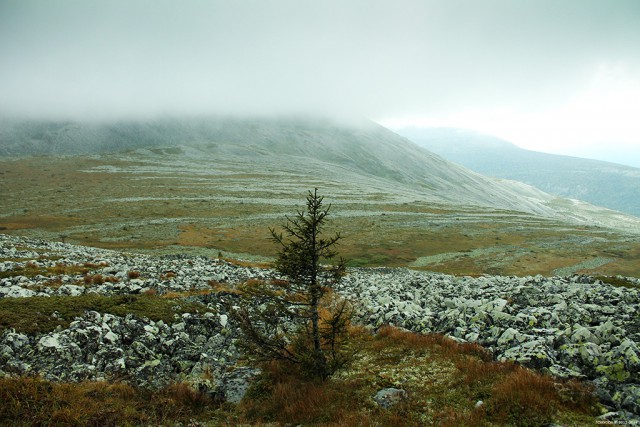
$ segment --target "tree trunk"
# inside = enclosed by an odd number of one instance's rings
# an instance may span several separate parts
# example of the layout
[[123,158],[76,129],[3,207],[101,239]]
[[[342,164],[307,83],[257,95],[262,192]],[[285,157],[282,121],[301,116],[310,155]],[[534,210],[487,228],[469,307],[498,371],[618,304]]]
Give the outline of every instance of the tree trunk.
[[[314,348],[314,361],[315,367],[320,377],[324,379],[327,375],[326,359],[321,346],[321,341],[319,325],[319,304],[321,295],[321,291],[318,280],[319,261],[317,243],[318,225],[319,221],[318,214],[318,205],[314,203],[311,214],[311,221],[312,228],[311,232],[312,248],[311,256],[312,266],[312,274],[310,286],[311,296],[311,305],[312,337]],[[314,190],[314,200],[317,200],[317,189]]]
[[312,336],[314,348],[314,365],[319,377],[323,379],[327,377],[327,365],[325,356],[321,344],[321,340],[319,326],[319,293],[316,285],[312,291],[313,293],[311,301],[311,306]]

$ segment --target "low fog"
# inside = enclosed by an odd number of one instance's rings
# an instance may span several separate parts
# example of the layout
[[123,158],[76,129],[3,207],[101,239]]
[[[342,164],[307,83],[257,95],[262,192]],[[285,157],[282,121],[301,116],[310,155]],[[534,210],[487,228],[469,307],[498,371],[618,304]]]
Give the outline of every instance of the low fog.
[[640,68],[640,3],[635,0],[526,0],[512,1],[488,0],[300,1],[177,1],[5,0],[0,3],[0,115],[16,117],[95,119],[154,117],[160,115],[229,114],[279,114],[302,113],[366,116],[377,121],[443,119],[480,111],[506,111],[519,114],[534,114],[565,105],[589,90],[599,69],[612,66],[637,80]]

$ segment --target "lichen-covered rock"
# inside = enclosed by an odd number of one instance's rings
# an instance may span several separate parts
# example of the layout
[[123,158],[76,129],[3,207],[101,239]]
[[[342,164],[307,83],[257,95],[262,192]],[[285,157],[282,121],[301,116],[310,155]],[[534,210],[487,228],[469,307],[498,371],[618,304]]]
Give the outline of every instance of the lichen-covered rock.
[[[206,372],[215,372],[221,377],[234,366],[239,354],[233,344],[236,329],[230,328],[224,334],[217,316],[191,315],[183,317],[182,327],[172,328],[162,322],[157,322],[129,315],[122,317],[90,311],[77,319],[66,329],[42,335],[36,340],[30,340],[27,336],[10,330],[0,335],[0,349],[6,349],[0,359],[3,372],[22,374],[39,374],[48,379],[58,381],[70,381],[118,379],[143,387],[161,387],[180,379],[188,381],[194,378],[202,378]],[[242,375],[237,374],[228,386],[235,391],[228,393],[236,398],[243,390]],[[216,387],[222,387],[225,383],[220,383]]]
[[37,293],[25,287],[30,284],[22,282],[21,285],[0,286],[0,297],[19,298],[26,298],[31,297],[36,295]]
[[499,359],[505,361],[515,361],[524,365],[540,369],[548,367],[557,363],[553,352],[548,346],[544,340],[536,340],[532,341],[527,341],[510,348],[503,352]]
[[258,369],[247,367],[240,367],[224,374],[223,377],[221,390],[225,401],[236,404],[240,402],[245,395],[250,386],[252,381],[257,377],[260,371]]

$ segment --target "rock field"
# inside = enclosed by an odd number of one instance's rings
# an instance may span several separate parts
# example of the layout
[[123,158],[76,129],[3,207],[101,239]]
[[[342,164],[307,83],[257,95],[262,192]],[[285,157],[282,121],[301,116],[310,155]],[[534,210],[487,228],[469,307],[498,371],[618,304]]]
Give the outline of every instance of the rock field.
[[[477,342],[492,352],[497,360],[512,360],[563,378],[582,378],[593,382],[601,402],[619,417],[640,420],[640,279],[626,278],[631,287],[615,287],[587,276],[549,277],[482,276],[478,277],[461,277],[402,269],[376,268],[371,269],[350,269],[337,290],[356,305],[356,316],[362,323],[375,327],[390,324],[418,332],[445,334],[459,341]],[[257,370],[237,363],[240,355],[234,344],[238,331],[225,311],[225,304],[235,297],[231,292],[194,292],[184,299],[203,303],[202,313],[175,313],[173,322],[154,321],[130,314],[123,317],[89,310],[66,327],[31,336],[9,328],[0,334],[0,376],[38,374],[53,381],[122,380],[144,387],[158,387],[174,381],[185,381],[217,397],[233,402],[239,401]],[[161,296],[170,292],[203,291],[212,290],[210,283],[221,283],[228,287],[250,280],[274,277],[274,271],[240,266],[216,259],[182,255],[154,256],[112,251],[0,234],[0,298],[22,298],[54,296],[152,294]],[[92,266],[91,274],[101,274],[116,279],[96,283],[83,281],[83,274],[63,274],[53,277],[49,275],[22,276],[19,271],[27,265],[33,268],[64,266]]]

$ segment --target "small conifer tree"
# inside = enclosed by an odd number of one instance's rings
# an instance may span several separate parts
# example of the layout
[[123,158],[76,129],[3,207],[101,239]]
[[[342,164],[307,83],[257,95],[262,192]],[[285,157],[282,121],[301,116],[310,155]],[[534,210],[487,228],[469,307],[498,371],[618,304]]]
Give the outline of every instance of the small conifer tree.
[[297,212],[295,218],[287,217],[287,223],[283,225],[283,233],[270,228],[272,240],[281,247],[273,268],[286,279],[266,282],[253,282],[242,287],[242,303],[233,310],[233,315],[243,332],[243,338],[240,343],[248,353],[262,360],[283,359],[301,365],[305,373],[315,378],[326,379],[349,360],[345,347],[351,311],[348,303],[335,297],[330,291],[345,273],[345,262],[342,258],[332,266],[324,265],[337,255],[333,248],[341,238],[339,232],[328,238],[321,237],[330,206],[323,208],[323,198],[315,190],[307,195],[306,210]]

